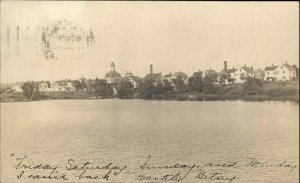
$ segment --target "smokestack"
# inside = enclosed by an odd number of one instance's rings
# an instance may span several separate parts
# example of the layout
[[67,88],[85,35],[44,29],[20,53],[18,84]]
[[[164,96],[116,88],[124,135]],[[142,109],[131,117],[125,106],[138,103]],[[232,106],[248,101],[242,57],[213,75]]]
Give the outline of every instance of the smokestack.
[[274,66],[273,62],[272,65],[273,66]]
[[244,67],[246,67],[246,64],[244,64]]
[[150,75],[153,75],[153,67],[151,63],[150,68]]
[[224,61],[224,70],[227,70],[227,61]]

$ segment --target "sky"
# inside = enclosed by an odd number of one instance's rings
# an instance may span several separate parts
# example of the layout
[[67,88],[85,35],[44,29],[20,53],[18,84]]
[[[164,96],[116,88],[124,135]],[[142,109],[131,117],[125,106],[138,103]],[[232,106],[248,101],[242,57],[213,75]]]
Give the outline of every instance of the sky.
[[[135,2],[131,1],[125,2],[77,1],[73,2],[69,1],[62,2],[52,1],[1,1],[1,83],[31,80],[44,80],[77,79],[83,76],[87,78],[103,78],[108,71],[111,62],[115,63],[117,71],[123,75],[129,70],[135,75],[143,77],[149,72],[149,65],[152,64],[155,73],[184,72],[190,75],[197,71],[211,68],[220,71],[223,67],[224,60],[228,62],[228,67],[252,66],[256,68],[262,68],[266,66],[282,64],[286,62],[299,66],[299,2],[293,2],[142,2]],[[42,27],[53,27],[59,20],[67,20],[73,26],[83,28],[84,34],[71,32],[65,34],[70,35],[75,34],[85,36],[91,29],[93,36],[93,42],[90,46],[83,41],[77,44],[62,42],[55,38],[49,38],[50,47],[57,57],[53,59],[46,59],[42,52],[45,48],[42,41]],[[72,47],[70,53],[61,47]]]

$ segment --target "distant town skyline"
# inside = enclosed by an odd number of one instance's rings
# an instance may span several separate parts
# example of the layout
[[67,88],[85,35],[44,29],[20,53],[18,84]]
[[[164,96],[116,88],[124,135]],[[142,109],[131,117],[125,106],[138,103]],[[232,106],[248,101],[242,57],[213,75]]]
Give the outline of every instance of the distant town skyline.
[[[16,1],[11,2],[1,1],[1,83],[31,80],[48,80],[77,79],[83,76],[87,78],[103,78],[108,71],[111,62],[115,63],[117,71],[123,75],[129,70],[135,75],[142,77],[149,73],[149,65],[152,64],[154,73],[184,72],[190,76],[194,72],[211,68],[217,71],[223,70],[225,60],[228,64],[228,68],[246,66],[264,69],[264,67],[286,63],[299,66],[299,4],[295,2],[279,2],[275,3],[265,2],[79,2],[55,2],[51,1],[45,2],[40,1],[36,2],[30,1],[26,2]],[[70,43],[62,45],[75,50],[71,53],[63,49],[59,41],[49,38],[50,47],[57,43],[58,45],[54,52],[62,51],[57,59],[47,59],[41,54],[36,54],[41,50],[45,52],[45,48],[37,40],[42,39],[43,33],[35,31],[44,27],[50,28],[57,22],[66,19],[87,32],[92,31],[88,38],[93,38],[93,43],[89,45]],[[71,56],[77,52],[76,58]],[[74,33],[66,33],[70,36]]]

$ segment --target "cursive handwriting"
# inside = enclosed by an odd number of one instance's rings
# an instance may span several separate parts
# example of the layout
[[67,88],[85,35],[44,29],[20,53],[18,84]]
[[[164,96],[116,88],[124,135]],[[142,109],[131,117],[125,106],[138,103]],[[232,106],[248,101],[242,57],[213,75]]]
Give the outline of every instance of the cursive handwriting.
[[[109,161],[105,163],[99,163],[87,161],[78,161],[74,159],[68,159],[65,163],[60,166],[52,163],[37,162],[25,155],[14,158],[15,163],[13,167],[17,171],[16,174],[17,179],[29,180],[45,180],[49,182],[79,181],[109,181],[118,182],[126,180],[130,182],[139,182],[143,183],[148,182],[173,182],[177,183],[182,182],[199,182],[204,181],[220,183],[231,183],[237,180],[242,180],[243,173],[249,174],[253,168],[259,168],[263,171],[273,171],[274,169],[283,170],[288,170],[285,176],[289,176],[298,167],[295,165],[286,160],[274,162],[259,160],[255,158],[249,157],[242,159],[231,161],[223,161],[194,163],[188,164],[184,163],[156,164],[152,159],[151,155],[146,156],[145,160],[141,164],[135,165],[131,163],[131,168],[126,164],[121,165]],[[13,153],[10,157],[16,157]]]

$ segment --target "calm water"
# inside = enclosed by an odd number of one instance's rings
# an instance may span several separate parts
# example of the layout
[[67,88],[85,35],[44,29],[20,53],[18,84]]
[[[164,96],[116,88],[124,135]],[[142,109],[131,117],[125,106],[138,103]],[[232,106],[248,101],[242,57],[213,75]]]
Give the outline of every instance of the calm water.
[[[36,162],[45,162],[58,165],[63,167],[66,163],[67,159],[72,158],[81,161],[111,162],[128,165],[132,169],[138,168],[145,160],[147,156],[151,155],[153,164],[198,163],[210,161],[214,162],[225,161],[244,161],[251,157],[268,162],[281,162],[285,160],[298,166],[295,170],[289,174],[289,170],[272,168],[260,169],[242,168],[233,170],[232,174],[239,175],[239,179],[232,182],[298,182],[299,160],[299,129],[299,105],[287,102],[243,102],[239,101],[223,102],[186,102],[127,100],[72,100],[46,101],[19,103],[1,103],[1,179],[5,182],[22,182],[16,179],[16,171],[13,166],[17,163],[9,154],[13,153],[17,156],[26,154]],[[119,178],[123,182],[130,182],[134,176],[133,170]],[[209,182],[202,180],[198,181],[187,178],[186,182]]]

